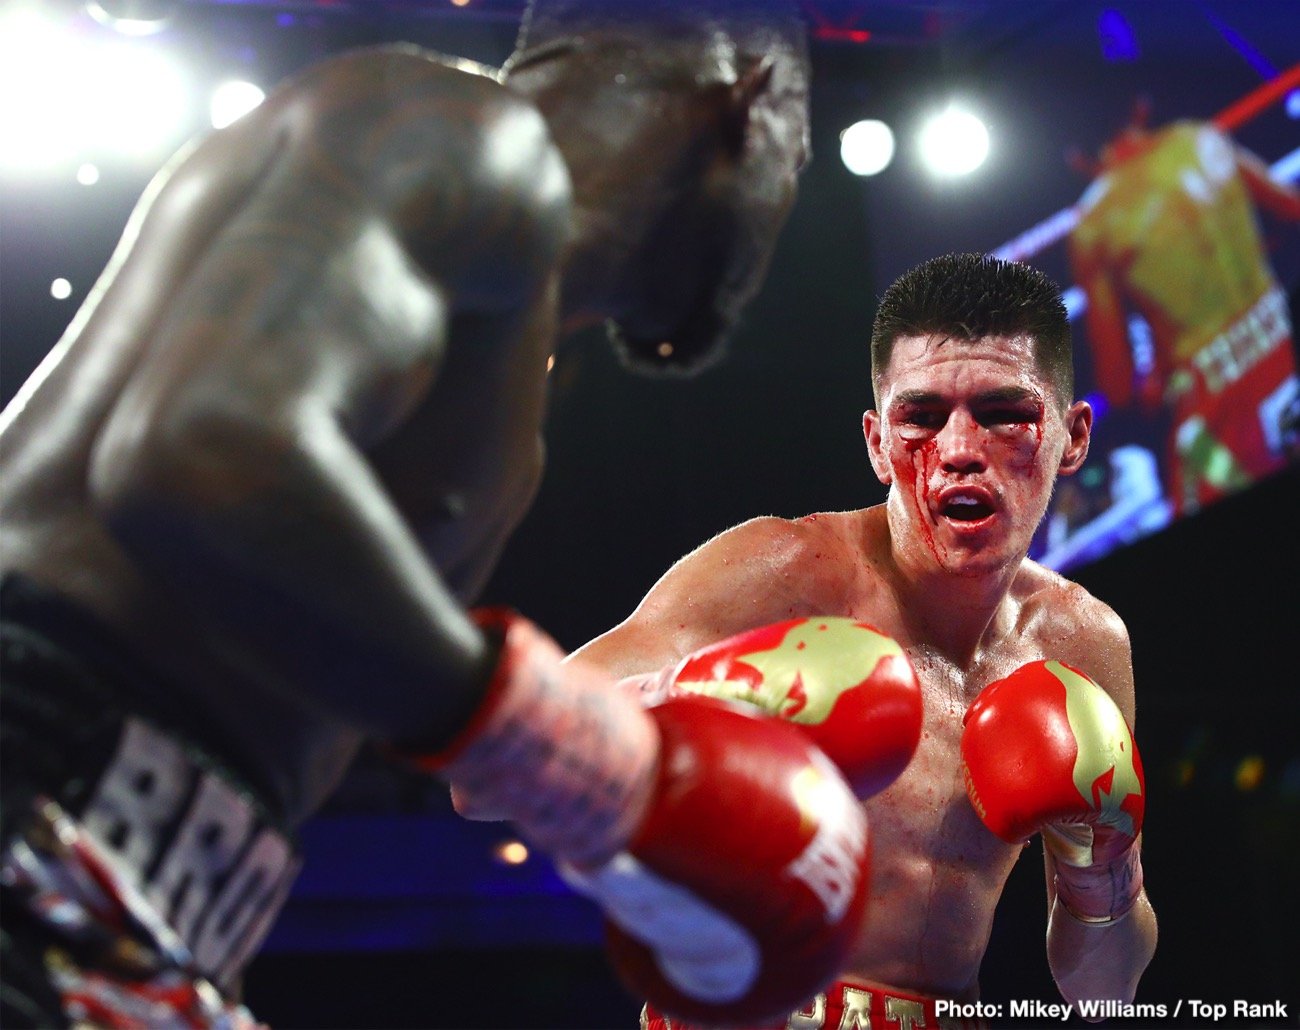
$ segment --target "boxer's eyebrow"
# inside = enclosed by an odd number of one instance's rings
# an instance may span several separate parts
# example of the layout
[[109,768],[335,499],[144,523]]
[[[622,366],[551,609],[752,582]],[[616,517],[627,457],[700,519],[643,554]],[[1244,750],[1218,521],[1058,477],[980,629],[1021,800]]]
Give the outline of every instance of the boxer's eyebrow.
[[1013,405],[1026,402],[1038,403],[1041,399],[1038,394],[1031,390],[1020,386],[1007,386],[984,391],[975,395],[972,399],[972,403],[979,405],[991,405],[1008,404]]
[[889,405],[891,409],[902,407],[913,407],[932,406],[943,402],[944,398],[937,392],[931,390],[917,389],[902,390],[894,396]]

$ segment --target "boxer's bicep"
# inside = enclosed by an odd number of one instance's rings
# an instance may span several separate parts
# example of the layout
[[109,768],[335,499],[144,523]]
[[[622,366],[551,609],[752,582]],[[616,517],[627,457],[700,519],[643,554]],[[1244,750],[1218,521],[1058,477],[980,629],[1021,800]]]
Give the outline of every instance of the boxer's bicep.
[[1093,677],[1113,699],[1131,729],[1135,729],[1135,687],[1131,644],[1127,628],[1120,617],[1106,605],[1097,602],[1099,611],[1090,622],[1091,654],[1096,673]]
[[797,549],[790,546],[789,538],[794,529],[787,520],[763,516],[724,531],[675,563],[652,587],[628,618],[574,652],[600,664],[618,678],[661,670],[698,649],[741,632],[780,620],[787,613],[781,590],[782,572],[797,561]]
[[1048,657],[1055,658],[1083,671],[1108,693],[1115,702],[1131,729],[1134,725],[1135,707],[1134,673],[1131,643],[1126,625],[1114,610],[1076,584],[1071,584],[1062,599],[1062,608],[1069,612],[1068,632],[1061,634],[1060,642]]

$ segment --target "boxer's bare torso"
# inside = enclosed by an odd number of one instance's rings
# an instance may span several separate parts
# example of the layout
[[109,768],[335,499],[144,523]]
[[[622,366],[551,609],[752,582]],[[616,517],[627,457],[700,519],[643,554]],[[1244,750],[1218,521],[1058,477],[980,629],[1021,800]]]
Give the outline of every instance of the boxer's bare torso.
[[[448,594],[462,601],[475,595],[533,494],[540,473],[545,364],[553,346],[556,314],[553,264],[567,233],[568,179],[536,109],[491,78],[396,48],[333,64],[201,145],[173,170],[96,290],[99,294],[4,416],[0,446],[0,529],[4,572],[20,572],[87,609],[155,668],[179,701],[214,730],[296,820],[314,809],[342,775],[362,736],[296,688],[296,677],[329,674],[312,652],[327,648],[348,582],[362,594],[349,651],[358,662],[373,659],[376,684],[387,678],[383,623],[444,602],[423,584],[365,570],[365,563],[400,565],[413,544],[438,568]],[[370,527],[297,467],[296,434],[313,434],[321,463],[365,460],[374,484],[408,526],[379,510]],[[264,593],[261,611],[209,567],[206,552],[245,531],[268,544],[245,559],[280,563],[252,576]],[[226,509],[243,526],[203,526],[205,512]],[[240,454],[245,434],[262,434],[256,461]],[[186,453],[171,455],[164,434],[184,434]],[[153,566],[148,540],[172,551]],[[250,491],[266,500],[238,512]],[[371,122],[381,104],[389,117]]]
[[1080,667],[1102,683],[1128,681],[1126,638],[1115,614],[1080,588],[1032,562],[1024,561],[978,646],[972,654],[954,655],[932,646],[927,620],[942,618],[944,600],[937,596],[929,609],[903,603],[898,590],[884,506],[856,511],[820,514],[797,520],[758,518],[723,534],[678,563],[628,621],[576,653],[623,676],[659,669],[702,646],[744,630],[785,619],[834,613],[862,619],[900,641],[914,664],[923,688],[924,725],[917,753],[899,780],[866,804],[874,841],[872,902],[867,924],[847,974],[915,992],[962,999],[977,997],[979,966],[989,939],[995,907],[1021,848],[1003,843],[982,826],[968,800],[961,776],[959,746],[963,714],[982,688],[1027,662],[1050,656]]
[[464,607],[480,590],[539,483],[547,365],[559,336],[605,319],[617,323],[630,356],[659,369],[707,360],[763,277],[806,153],[806,65],[795,21],[778,45],[770,27],[727,26],[706,11],[700,24],[658,43],[657,27],[590,20],[519,50],[501,75],[401,45],[353,52],[315,64],[244,118],[182,154],[148,191],[108,269],[62,340],[0,418],[0,573],[19,573],[97,616],[121,643],[151,664],[173,699],[294,823],[319,807],[366,736],[430,753],[447,745],[479,705],[497,654]]

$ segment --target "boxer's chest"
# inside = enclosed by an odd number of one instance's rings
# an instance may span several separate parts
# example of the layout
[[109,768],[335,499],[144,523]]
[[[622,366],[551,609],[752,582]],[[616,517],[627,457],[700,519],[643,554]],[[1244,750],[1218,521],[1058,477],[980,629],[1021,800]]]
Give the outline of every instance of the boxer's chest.
[[923,713],[922,734],[912,761],[899,779],[873,803],[873,828],[892,839],[900,855],[926,856],[927,861],[949,861],[974,867],[1002,864],[1006,847],[982,826],[967,799],[962,771],[960,746],[964,714],[983,688],[1026,662],[1042,657],[1032,637],[1015,641],[966,668],[917,647],[907,648],[922,688]]

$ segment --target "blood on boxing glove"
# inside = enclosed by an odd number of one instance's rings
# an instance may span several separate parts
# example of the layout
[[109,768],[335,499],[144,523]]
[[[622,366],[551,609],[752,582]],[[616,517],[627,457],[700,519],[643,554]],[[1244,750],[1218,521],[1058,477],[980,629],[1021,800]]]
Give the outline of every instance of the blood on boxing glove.
[[922,721],[921,689],[914,669],[899,643],[869,625],[847,617],[829,616],[790,620],[741,633],[696,651],[662,672],[620,681],[625,688],[640,694],[645,704],[688,693],[751,704],[765,712],[799,725],[841,770],[860,799],[882,791],[902,773],[919,743]]
[[976,812],[990,830],[1007,842],[1021,842],[1041,829],[1046,844],[1058,861],[1058,893],[1072,913],[1090,921],[1108,921],[1128,910],[1140,891],[1142,879],[1136,843],[1145,815],[1145,781],[1141,760],[1131,731],[1110,695],[1080,671],[1057,661],[1032,662],[984,689],[965,715],[961,747],[966,790]]
[[672,1016],[711,1026],[759,1023],[797,1010],[845,966],[865,919],[869,885],[870,846],[865,815],[836,767],[798,728],[709,698],[682,696],[651,709],[662,743],[658,776],[646,816],[622,854],[598,868],[561,867],[571,885],[598,901],[606,911],[608,942],[613,964],[629,988]]

